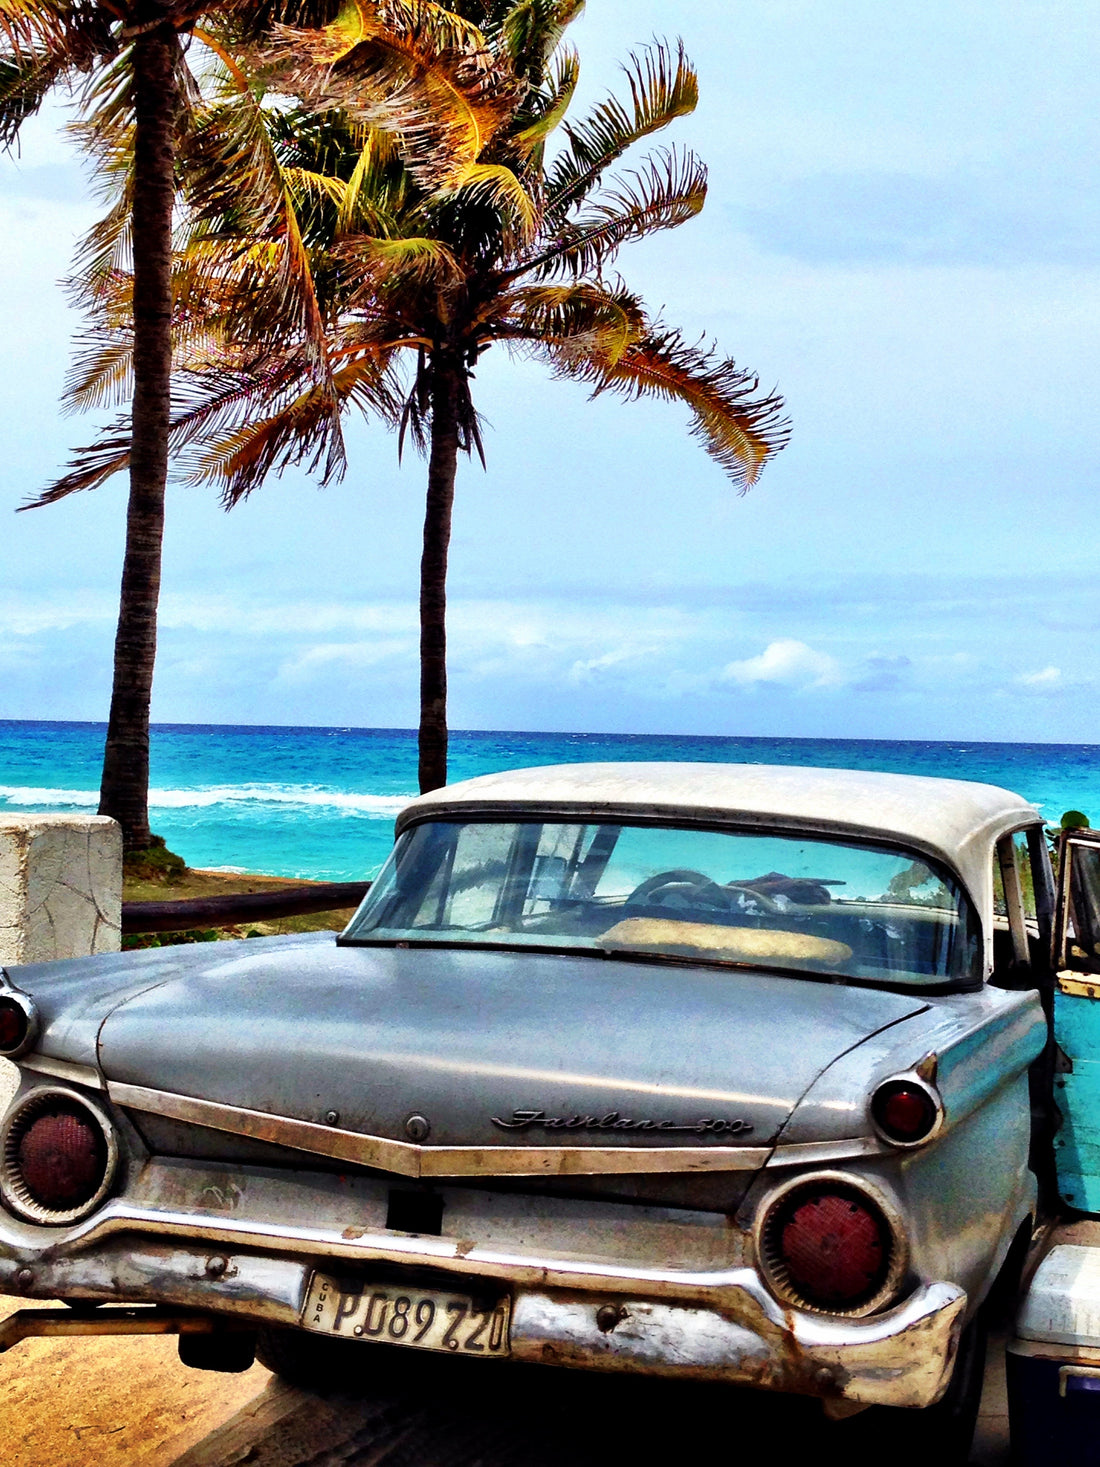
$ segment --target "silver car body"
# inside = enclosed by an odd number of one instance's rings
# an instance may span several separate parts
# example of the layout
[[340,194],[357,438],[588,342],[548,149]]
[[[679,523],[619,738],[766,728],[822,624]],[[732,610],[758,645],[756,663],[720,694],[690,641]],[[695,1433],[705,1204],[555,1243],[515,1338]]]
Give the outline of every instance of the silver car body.
[[[315,1280],[417,1279],[509,1298],[511,1357],[574,1366],[711,1379],[817,1396],[837,1405],[929,1406],[946,1388],[961,1328],[982,1301],[1037,1200],[1029,1156],[1028,1070],[1046,1041],[1045,1020],[1036,993],[996,986],[993,870],[998,842],[1040,824],[1034,806],[989,785],[849,771],[714,765],[604,764],[514,771],[454,785],[411,802],[397,821],[398,834],[438,819],[610,819],[706,829],[792,833],[887,845],[935,861],[968,894],[980,924],[983,979],[962,990],[899,990],[700,963],[639,964],[628,957],[340,942],[330,934],[161,949],[8,969],[7,982],[34,1002],[39,1028],[5,1124],[0,1214],[0,1292],[32,1297],[159,1303],[270,1325],[303,1325]],[[791,1187],[831,1177],[873,1199],[893,1231],[890,1281],[868,1309],[835,1312],[790,1302],[762,1260],[761,1224]],[[69,1224],[41,1223],[11,1207],[12,1126],[49,1091],[71,1093],[99,1114],[113,1150],[110,1185],[87,1213]],[[900,1075],[931,1088],[941,1109],[934,1132],[921,1146],[899,1147],[881,1136],[868,1109],[877,1086]],[[392,1225],[394,1194],[441,1199],[442,1226],[420,1232]]]

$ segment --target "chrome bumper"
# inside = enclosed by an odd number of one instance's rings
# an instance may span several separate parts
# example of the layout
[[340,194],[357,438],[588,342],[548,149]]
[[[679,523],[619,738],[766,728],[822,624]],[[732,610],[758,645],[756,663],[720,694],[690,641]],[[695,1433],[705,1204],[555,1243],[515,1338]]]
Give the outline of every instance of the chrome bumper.
[[[468,1287],[472,1277],[507,1279],[514,1298],[511,1339],[513,1359],[574,1367],[723,1382],[862,1405],[928,1406],[943,1392],[952,1367],[967,1296],[953,1284],[926,1284],[894,1309],[867,1319],[829,1319],[783,1308],[770,1297],[753,1270],[741,1268],[716,1276],[682,1275],[681,1288],[696,1298],[690,1304],[667,1299],[671,1281],[666,1277],[656,1299],[655,1279],[624,1270],[598,1278],[587,1267],[583,1287],[547,1287],[546,1278],[562,1281],[562,1261],[524,1259],[521,1267],[509,1268],[504,1258],[478,1260],[476,1249],[466,1251],[460,1268],[448,1267],[441,1256],[450,1240],[389,1236],[359,1239],[357,1269],[404,1252],[403,1263],[453,1274],[456,1287]],[[0,1236],[0,1292],[38,1298],[79,1298],[155,1304],[259,1323],[298,1325],[315,1262],[331,1269],[331,1260],[223,1248],[204,1230],[197,1244],[193,1219],[190,1239],[109,1236],[75,1251],[13,1257]]]

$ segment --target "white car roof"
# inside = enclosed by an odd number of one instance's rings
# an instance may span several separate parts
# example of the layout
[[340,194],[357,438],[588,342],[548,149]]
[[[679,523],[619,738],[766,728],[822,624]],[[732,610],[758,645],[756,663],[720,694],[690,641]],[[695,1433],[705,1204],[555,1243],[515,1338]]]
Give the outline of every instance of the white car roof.
[[975,901],[988,939],[992,915],[992,847],[1000,836],[1041,820],[1036,807],[1010,791],[976,782],[856,770],[748,764],[627,762],[558,765],[503,771],[440,788],[415,800],[398,816],[397,831],[426,816],[559,812],[570,815],[677,818],[744,827],[784,828],[882,841],[924,851],[954,870]]

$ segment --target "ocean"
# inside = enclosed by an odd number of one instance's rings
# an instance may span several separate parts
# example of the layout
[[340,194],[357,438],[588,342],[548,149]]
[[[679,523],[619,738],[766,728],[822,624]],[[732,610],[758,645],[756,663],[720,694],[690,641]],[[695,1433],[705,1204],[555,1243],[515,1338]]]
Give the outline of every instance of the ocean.
[[[368,879],[376,872],[391,846],[393,817],[416,790],[416,737],[414,731],[354,728],[158,725],[152,734],[151,824],[191,866],[330,880]],[[1046,820],[1057,822],[1065,809],[1079,809],[1100,821],[1100,746],[556,733],[458,732],[451,734],[450,778],[458,779],[505,768],[594,760],[670,760],[796,764],[900,772],[974,780],[1005,786],[1035,803]],[[93,723],[0,721],[0,810],[96,810],[105,725]]]

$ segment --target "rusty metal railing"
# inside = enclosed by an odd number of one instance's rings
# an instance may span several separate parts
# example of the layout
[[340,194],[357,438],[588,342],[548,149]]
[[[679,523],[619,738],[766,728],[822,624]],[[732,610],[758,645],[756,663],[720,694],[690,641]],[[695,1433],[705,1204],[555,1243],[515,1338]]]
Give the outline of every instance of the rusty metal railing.
[[370,882],[342,882],[289,886],[280,890],[168,901],[123,902],[122,907],[122,933],[127,934],[188,931],[195,929],[230,926],[357,906],[369,888]]

